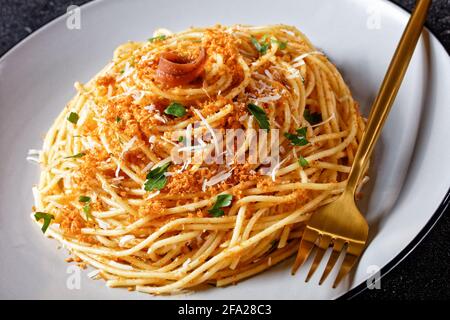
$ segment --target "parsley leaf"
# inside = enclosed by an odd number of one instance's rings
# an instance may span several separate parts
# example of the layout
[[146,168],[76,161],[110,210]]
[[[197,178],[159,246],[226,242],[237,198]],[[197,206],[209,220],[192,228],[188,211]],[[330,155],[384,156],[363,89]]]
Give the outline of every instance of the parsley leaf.
[[46,213],[42,212],[36,212],[34,215],[34,216],[37,222],[38,221],[42,219],[44,220],[44,222],[41,229],[43,233],[45,233],[49,226],[52,219],[54,219],[54,216],[51,214]]
[[300,166],[305,167],[309,165],[309,163],[304,157],[300,155],[299,159],[298,160],[298,164],[299,162]]
[[73,158],[77,159],[75,158],[80,158],[86,155],[86,154],[82,152],[77,154],[63,158],[65,159],[69,159]]
[[207,211],[214,217],[219,217],[224,215],[224,211],[221,208],[230,206],[233,198],[233,196],[229,194],[222,194],[217,196],[216,202],[212,208]]
[[248,109],[255,118],[257,121],[261,129],[270,130],[270,126],[269,121],[267,115],[263,109],[256,105],[251,103],[247,105]]
[[184,137],[183,136],[179,136],[178,138],[178,142],[183,142],[184,141]]
[[87,196],[82,196],[84,195],[80,196],[79,197],[79,202],[86,204],[83,207],[83,212],[85,213],[86,217],[86,218],[88,221],[91,217],[92,219],[90,203],[91,202],[91,198]]
[[152,43],[156,41],[161,41],[166,39],[168,37],[165,35],[157,35],[159,36],[152,37],[147,40]]
[[145,183],[144,184],[144,189],[147,191],[160,190],[166,186],[167,180],[166,176],[163,174],[167,171],[168,167],[172,164],[169,162],[165,164],[152,170],[147,174]]
[[322,117],[321,114],[316,112],[312,113],[311,112],[309,109],[305,109],[303,114],[305,119],[306,120],[312,125],[314,125],[319,123],[322,121]]
[[172,115],[176,117],[181,117],[185,115],[186,114],[186,110],[184,106],[181,104],[176,102],[172,102],[163,112],[169,115]]
[[67,120],[74,124],[78,124],[77,123],[79,119],[79,115],[77,113],[73,112],[71,112],[68,117]]
[[291,141],[291,144],[297,146],[304,146],[308,144],[309,142],[306,137],[307,128],[305,127],[301,128],[296,130],[297,133],[295,134],[288,133],[284,133],[284,136]]
[[271,41],[272,44],[277,44],[279,49],[282,50],[286,49],[287,45],[287,42],[283,41],[280,41],[275,38],[272,38]]
[[83,206],[83,212],[85,213],[86,217],[87,221],[88,220],[92,218],[91,212],[91,208],[89,203]]
[[274,37],[271,37],[269,42],[268,40],[269,36],[266,34],[258,41],[255,37],[251,36],[251,41],[252,43],[259,53],[263,55],[266,54],[270,44],[274,44],[278,45],[278,49],[282,50],[286,49],[287,45],[287,42],[278,40]]
[[80,196],[79,198],[79,202],[86,203],[90,202],[91,200],[91,198],[87,196]]
[[257,42],[259,41],[254,37],[252,35],[251,40],[252,44],[253,44],[258,52],[263,55],[267,52],[269,45],[268,43],[265,43],[267,36],[263,36],[261,39],[261,42]]

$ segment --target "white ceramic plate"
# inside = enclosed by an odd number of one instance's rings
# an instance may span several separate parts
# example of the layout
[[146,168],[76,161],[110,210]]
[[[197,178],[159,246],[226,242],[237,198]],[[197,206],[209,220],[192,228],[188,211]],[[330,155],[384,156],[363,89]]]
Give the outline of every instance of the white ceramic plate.
[[[32,201],[31,186],[38,181],[38,166],[25,162],[28,148],[41,148],[42,136],[74,93],[73,84],[76,80],[86,81],[108,62],[115,47],[128,40],[142,40],[148,38],[155,28],[162,27],[177,31],[193,26],[242,23],[255,25],[282,23],[295,25],[309,36],[312,41],[328,55],[341,71],[366,115],[408,18],[408,14],[389,2],[378,0],[323,0],[319,1],[297,0],[231,0],[223,1],[197,0],[183,1],[179,0],[96,1],[81,8],[81,29],[68,30],[65,15],[31,35],[0,59],[0,298],[32,298],[95,299],[154,298],[144,294],[105,287],[103,282],[90,280],[85,270],[81,274],[80,290],[66,286],[76,271],[63,261],[67,253],[56,249],[56,242],[45,239],[40,231],[30,220]],[[370,184],[366,189],[366,201],[360,204],[371,226],[370,243],[354,273],[336,290],[331,289],[332,276],[321,288],[317,284],[321,269],[308,284],[304,282],[306,267],[293,278],[289,271],[291,260],[235,286],[206,290],[181,298],[204,299],[328,299],[351,294],[360,289],[375,268],[386,266],[385,271],[395,264],[411,249],[433,224],[446,203],[442,204],[450,185],[450,127],[447,122],[450,117],[450,60],[444,49],[430,32],[424,32],[373,159]]]

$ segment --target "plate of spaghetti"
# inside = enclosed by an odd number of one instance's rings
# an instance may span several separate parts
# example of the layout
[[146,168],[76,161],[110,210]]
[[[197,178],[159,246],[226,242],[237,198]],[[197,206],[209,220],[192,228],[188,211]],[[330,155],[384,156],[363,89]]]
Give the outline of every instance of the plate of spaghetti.
[[[264,298],[268,299],[333,298],[357,293],[373,275],[386,272],[412,249],[437,220],[447,203],[443,201],[450,185],[448,167],[449,153],[443,151],[449,131],[444,122],[450,97],[444,89],[449,74],[450,66],[444,48],[427,32],[418,47],[366,176],[360,183],[359,204],[371,226],[370,242],[354,273],[335,290],[328,282],[318,287],[316,277],[304,284],[305,270],[290,276],[291,257],[296,254],[305,223],[317,208],[335,200],[342,192],[365,126],[365,119],[407,18],[406,12],[385,1],[341,1],[322,1],[320,5],[305,1],[246,1],[185,3],[174,1],[95,2],[81,7],[71,7],[69,12],[31,36],[0,59],[1,134],[0,147],[6,159],[0,170],[5,179],[0,184],[2,280],[5,285],[0,294],[5,297],[66,298],[166,298],[170,297],[222,299]],[[184,15],[175,21],[170,18],[173,7]],[[426,195],[426,201],[417,197],[417,193]],[[257,6],[258,18],[251,13]],[[32,279],[39,273],[39,283]],[[423,166],[433,160],[433,166]]]

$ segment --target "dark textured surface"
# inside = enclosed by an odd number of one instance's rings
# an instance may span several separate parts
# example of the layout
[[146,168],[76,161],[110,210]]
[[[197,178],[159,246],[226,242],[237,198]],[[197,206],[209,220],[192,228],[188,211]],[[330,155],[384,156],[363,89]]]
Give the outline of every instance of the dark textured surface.
[[[450,293],[450,248],[449,244],[450,236],[450,218],[448,210],[427,236],[423,242],[392,271],[382,278],[380,290],[367,290],[355,298],[357,299],[450,299]],[[71,4],[79,5],[89,1],[83,0],[60,0],[56,1],[34,0],[0,0],[0,56],[29,34],[50,21],[66,12],[66,8]],[[450,52],[450,0],[434,0],[427,23],[428,26]],[[415,0],[394,0],[394,2],[411,11]]]

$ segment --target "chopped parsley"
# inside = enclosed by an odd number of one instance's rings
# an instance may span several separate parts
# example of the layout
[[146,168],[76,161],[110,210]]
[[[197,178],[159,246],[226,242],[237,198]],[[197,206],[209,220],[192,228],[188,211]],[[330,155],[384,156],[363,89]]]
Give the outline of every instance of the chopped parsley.
[[307,129],[308,128],[304,127],[296,130],[296,134],[286,133],[284,133],[284,136],[291,141],[291,144],[295,146],[304,146],[308,144],[309,142],[306,137]]
[[263,109],[256,105],[251,103],[247,105],[248,109],[255,118],[257,121],[261,129],[270,130],[270,126],[269,121],[267,115]]
[[282,50],[286,49],[287,46],[287,42],[279,40],[272,36],[268,42],[269,36],[266,34],[258,41],[255,37],[251,36],[251,41],[254,46],[258,52],[262,55],[266,54],[270,44],[274,44],[278,45],[278,49]]
[[83,203],[87,203],[91,201],[91,198],[87,196],[80,196],[79,198],[79,202]]
[[273,44],[277,44],[279,49],[282,50],[286,49],[287,45],[287,42],[283,41],[280,41],[273,37],[271,40],[272,45]]
[[117,124],[118,123],[122,121],[122,120],[123,119],[117,116],[115,120]]
[[166,186],[167,180],[166,176],[164,175],[171,164],[171,162],[169,162],[165,164],[152,170],[147,174],[145,183],[144,184],[144,189],[147,191],[160,190]]
[[266,41],[267,35],[266,35],[262,37],[260,42],[254,37],[252,35],[251,40],[251,41],[254,46],[259,53],[263,55],[267,52],[269,45]]
[[83,212],[85,213],[86,217],[87,221],[88,220],[92,218],[91,212],[91,208],[89,203],[83,206]]
[[220,194],[222,195],[218,195],[215,203],[213,207],[207,211],[214,217],[219,217],[224,215],[224,211],[221,208],[230,206],[233,198],[233,196],[229,194]]
[[183,117],[186,113],[187,112],[185,107],[181,104],[176,102],[172,102],[164,111],[165,114],[171,115],[177,117]]
[[77,113],[73,112],[71,112],[68,117],[67,120],[74,124],[78,124],[77,123],[79,119],[79,115]]
[[64,158],[64,159],[68,159],[75,158],[73,159],[80,158],[86,155],[85,153],[81,152],[80,153],[70,156]]
[[91,198],[87,196],[80,196],[79,198],[79,202],[84,203],[83,210],[86,216],[87,221],[88,220],[91,218],[92,218],[91,211],[90,202],[91,204]]
[[54,216],[51,214],[46,213],[42,212],[36,212],[34,215],[36,221],[43,219],[44,221],[41,229],[43,233],[45,233],[49,226],[52,219],[54,219]]
[[183,142],[184,141],[184,137],[183,136],[179,136],[178,138],[178,142]]
[[152,43],[153,43],[153,42],[165,40],[168,37],[165,35],[157,35],[159,36],[152,37],[147,40]]
[[322,120],[322,116],[321,114],[316,112],[312,113],[311,112],[309,109],[305,109],[303,114],[306,121],[307,120],[311,125],[315,125],[321,122]]
[[298,163],[301,165],[299,166],[306,167],[310,164],[309,163],[304,157],[300,155],[299,160],[298,158]]

